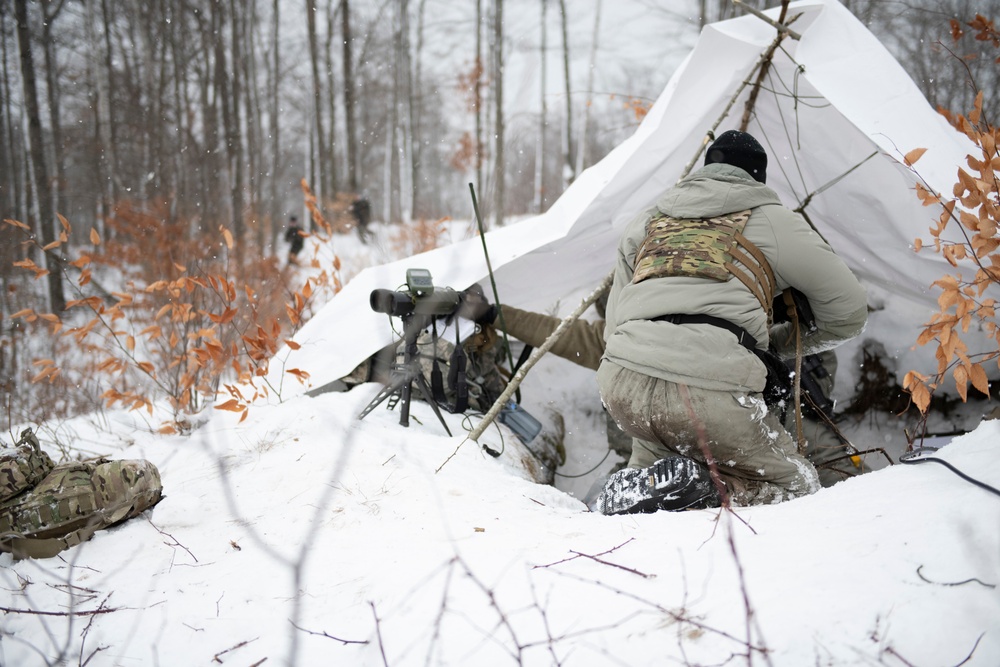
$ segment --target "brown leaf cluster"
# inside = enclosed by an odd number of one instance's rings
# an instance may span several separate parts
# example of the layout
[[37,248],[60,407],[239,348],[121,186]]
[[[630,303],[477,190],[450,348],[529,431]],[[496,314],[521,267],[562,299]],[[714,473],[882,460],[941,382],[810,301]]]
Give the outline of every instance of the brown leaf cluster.
[[[1000,237],[997,232],[1000,221],[1000,188],[998,182],[1000,159],[997,149],[1000,131],[988,122],[982,108],[983,96],[980,92],[968,116],[943,112],[951,124],[975,144],[979,152],[967,156],[967,168],[959,167],[950,198],[918,183],[915,193],[925,206],[939,206],[941,211],[930,230],[934,251],[940,253],[953,267],[967,269],[964,273],[944,276],[932,284],[939,289],[938,310],[924,327],[917,340],[917,345],[936,344],[937,369],[933,375],[912,371],[906,374],[903,384],[920,410],[926,414],[934,390],[950,375],[962,400],[967,400],[969,385],[988,397],[990,390],[985,364],[1000,363],[1000,333],[996,321],[996,300],[992,296],[1000,285]],[[971,353],[962,337],[975,322],[997,343],[992,349]],[[911,167],[923,155],[924,149],[917,149],[905,155],[904,162]],[[960,238],[958,242],[942,237],[946,230],[958,231],[950,238]],[[924,246],[922,239],[915,239],[914,248],[919,252]],[[961,29],[952,23],[953,31]]]
[[[90,230],[91,248],[76,248],[74,298],[68,301],[65,313],[40,313],[28,307],[10,316],[28,323],[46,323],[49,334],[72,343],[63,358],[35,360],[33,382],[57,382],[70,367],[74,376],[99,379],[101,399],[106,406],[123,405],[134,410],[143,409],[152,414],[154,402],[165,399],[173,410],[174,423],[214,402],[220,390],[232,398],[218,408],[239,410],[245,418],[250,402],[273,391],[266,381],[270,359],[310,315],[319,295],[340,290],[339,262],[314,272],[301,287],[292,287],[290,274],[281,270],[274,258],[259,256],[236,266],[230,251],[239,240],[224,226],[213,232],[201,231],[193,221],[171,220],[166,207],[123,203],[106,225],[104,241],[98,231]],[[121,291],[107,293],[95,286],[93,278],[123,287]],[[27,257],[17,265],[41,278],[42,270]],[[295,368],[285,372],[302,382],[308,378],[307,372]],[[63,218],[64,232],[57,246],[65,243],[71,229]],[[4,221],[29,233],[19,221]],[[171,424],[165,424],[163,432],[176,430]]]

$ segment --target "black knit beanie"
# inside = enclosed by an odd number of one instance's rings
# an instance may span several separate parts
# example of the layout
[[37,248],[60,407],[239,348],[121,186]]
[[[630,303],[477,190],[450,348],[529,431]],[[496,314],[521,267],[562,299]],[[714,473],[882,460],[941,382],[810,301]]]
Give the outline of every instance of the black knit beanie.
[[746,171],[758,182],[765,183],[766,179],[767,156],[762,146],[754,137],[747,133],[734,130],[730,130],[723,133],[710,145],[706,153],[705,164],[723,163],[738,167]]

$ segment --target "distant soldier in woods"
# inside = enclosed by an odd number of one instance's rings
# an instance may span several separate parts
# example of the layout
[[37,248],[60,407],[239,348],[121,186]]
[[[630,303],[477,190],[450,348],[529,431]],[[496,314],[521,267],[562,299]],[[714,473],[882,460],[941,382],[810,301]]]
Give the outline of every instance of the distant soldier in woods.
[[288,227],[285,233],[284,239],[290,244],[289,249],[289,255],[288,260],[290,264],[297,264],[297,254],[302,250],[304,243],[303,237],[301,233],[302,229],[299,225],[297,217],[293,215],[289,219]]
[[368,199],[361,195],[357,195],[350,208],[350,212],[355,221],[359,238],[363,244],[367,244],[370,237],[370,231],[368,227],[371,220],[371,205]]

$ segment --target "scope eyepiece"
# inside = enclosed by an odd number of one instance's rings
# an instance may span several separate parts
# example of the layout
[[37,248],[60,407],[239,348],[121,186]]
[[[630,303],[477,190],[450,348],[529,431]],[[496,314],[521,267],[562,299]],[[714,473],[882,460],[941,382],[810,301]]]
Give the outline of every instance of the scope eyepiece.
[[401,292],[384,289],[376,289],[371,292],[370,299],[370,305],[373,311],[390,315],[390,316],[403,317],[413,313],[415,305],[409,294]]

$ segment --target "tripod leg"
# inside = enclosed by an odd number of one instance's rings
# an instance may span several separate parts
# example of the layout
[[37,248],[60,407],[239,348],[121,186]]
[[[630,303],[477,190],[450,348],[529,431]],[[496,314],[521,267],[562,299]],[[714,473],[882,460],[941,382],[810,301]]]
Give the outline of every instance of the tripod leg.
[[433,398],[432,393],[422,374],[418,374],[412,379],[415,381],[425,400],[431,407],[449,436],[453,436],[445,421],[436,401]]
[[362,419],[379,405],[396,393],[399,393],[404,384],[409,384],[409,377],[404,373],[398,373],[393,372],[390,380],[362,412],[359,416],[359,420]]

